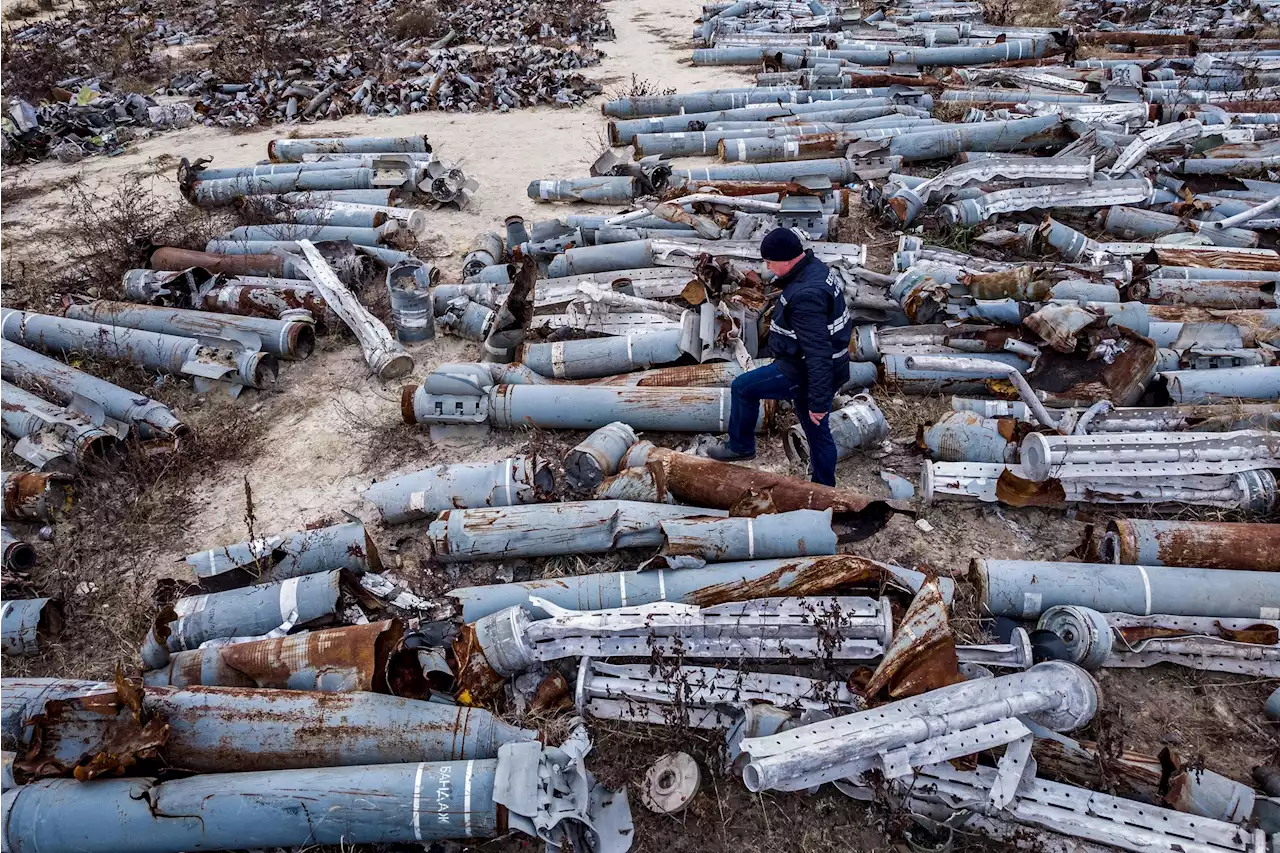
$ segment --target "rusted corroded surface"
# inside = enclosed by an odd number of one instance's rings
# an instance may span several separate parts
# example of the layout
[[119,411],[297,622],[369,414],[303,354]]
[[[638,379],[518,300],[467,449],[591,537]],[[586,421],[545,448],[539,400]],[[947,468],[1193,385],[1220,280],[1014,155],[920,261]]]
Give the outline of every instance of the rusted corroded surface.
[[52,516],[69,508],[72,492],[66,476],[57,472],[10,472],[4,480],[3,495],[3,519],[8,520],[52,520]]
[[1225,279],[1190,279],[1186,280],[1170,279],[1161,279],[1158,284],[1162,292],[1158,299],[1150,300],[1150,282],[1136,282],[1130,285],[1129,296],[1156,305],[1185,305],[1192,300],[1200,307],[1230,310],[1235,308],[1252,309],[1270,307],[1275,298],[1264,289],[1265,282]]
[[[1228,628],[1220,623],[1215,623],[1217,634],[1225,639],[1236,642],[1258,645],[1275,645],[1280,639],[1280,630],[1273,625],[1265,623],[1259,623],[1239,629]],[[1123,639],[1127,645],[1132,646],[1150,639],[1199,636],[1201,632],[1183,629],[1150,625],[1136,626],[1112,627],[1113,632]]]
[[537,713],[545,713],[563,710],[572,706],[571,689],[569,684],[563,673],[558,670],[553,670],[539,685],[530,704],[530,711]]
[[416,384],[405,384],[401,390],[400,406],[403,421],[407,424],[417,424],[414,406],[414,398],[419,386]]
[[[48,701],[45,705],[44,712],[31,718],[31,739],[28,751],[14,760],[14,769],[24,781],[70,775],[80,781],[87,781],[102,776],[120,775],[138,763],[155,761],[171,735],[171,727],[165,719],[147,716],[142,707],[142,689],[137,682],[126,679],[117,671],[114,692],[100,693],[81,698]],[[61,731],[65,726],[71,739],[64,745],[73,751],[80,746],[90,747],[70,760],[62,760],[57,757],[63,750]],[[86,729],[93,730],[93,737],[83,737]]]
[[318,679],[323,676],[341,680],[348,690],[387,692],[386,667],[388,659],[403,635],[403,626],[397,619],[310,632],[304,634],[231,645],[220,649],[220,656],[224,665],[249,678],[259,687],[288,688],[299,673],[313,671]]
[[1048,278],[1040,277],[1044,270],[1028,264],[1004,271],[993,273],[974,274],[962,276],[961,281],[975,299],[990,300],[1009,298],[1022,301],[1042,301],[1049,298],[1053,282]]
[[914,696],[962,681],[955,645],[940,587],[936,578],[930,578],[923,584],[895,631],[893,639],[880,663],[864,688],[866,697],[871,700],[884,691],[892,699]]
[[649,461],[660,464],[665,473],[667,489],[680,501],[689,505],[725,509],[731,508],[749,491],[769,496],[778,513],[800,509],[832,509],[837,512],[852,513],[860,512],[878,502],[859,493],[805,481],[796,478],[656,447],[649,453]]
[[[1280,330],[1271,319],[1267,309],[1216,309],[1179,306],[1147,305],[1147,313],[1152,321],[1191,323],[1228,323],[1241,328],[1243,344],[1247,347],[1257,346],[1261,343],[1280,343]],[[1280,260],[1276,268],[1280,271]]]
[[254,316],[276,319],[286,310],[303,309],[310,311],[317,320],[322,320],[328,305],[321,296],[308,287],[290,287],[268,288],[229,283],[204,292],[200,303],[204,310],[247,316]]
[[1224,269],[1239,269],[1269,271],[1280,271],[1280,257],[1240,252],[1234,252],[1229,249],[1223,249],[1208,251],[1194,251],[1160,247],[1156,247],[1146,256],[1148,261],[1170,266]]
[[452,648],[457,674],[456,681],[458,688],[456,699],[463,705],[477,706],[491,703],[501,692],[505,679],[493,669],[485,657],[472,624],[466,623],[461,626],[452,643]]
[[149,266],[154,269],[180,271],[198,267],[212,273],[232,275],[266,275],[279,276],[283,274],[284,260],[272,255],[253,254],[239,255],[227,255],[169,247],[163,247],[156,250],[149,259]]
[[[437,731],[453,742],[453,753],[437,760],[461,760],[473,757],[463,748],[471,722],[471,710],[458,706],[446,721],[442,706],[433,706],[443,719],[433,723],[419,718],[411,727],[390,725],[361,711],[352,694],[211,687],[191,687],[188,693],[216,695],[214,703],[187,702],[169,713],[168,721],[182,732],[225,728],[227,734],[212,742],[171,736],[161,755],[173,767],[200,772],[243,772],[333,766],[335,757],[351,752],[345,744],[359,745],[376,741],[384,761],[415,760],[422,753],[423,741]],[[255,723],[290,733],[287,749],[263,750],[261,744],[244,737]],[[147,693],[162,699],[171,688],[148,688]],[[244,708],[237,708],[231,699],[244,698]]]
[[[728,387],[734,374],[730,372],[729,364],[724,362],[709,362],[709,363],[663,368],[648,371],[646,376],[634,382],[637,387]],[[625,373],[600,380],[593,380],[586,384],[607,385],[633,384]]]
[[605,479],[598,488],[595,495],[596,499],[633,500],[654,503],[666,503],[668,499],[665,472],[658,462],[649,462],[639,467],[625,468],[616,475]]
[[877,594],[893,581],[881,565],[867,558],[851,555],[833,555],[802,564],[788,564],[759,577],[706,586],[692,592],[686,598],[687,602],[704,607],[732,602],[779,596],[806,596],[827,594],[857,588],[874,590]]
[[1033,755],[1041,774],[1050,779],[1095,790],[1112,791],[1118,795],[1150,803],[1159,803],[1164,771],[1160,759],[1153,755],[1125,750],[1114,756],[1100,751],[1096,743],[1089,741],[1078,741],[1079,751],[1051,738],[1036,738],[1033,744]]
[[1077,34],[1077,40],[1083,44],[1123,44],[1132,47],[1150,47],[1166,45],[1184,45],[1193,46],[1198,43],[1198,36],[1181,34],[1145,32],[1124,32],[1096,31]]
[[[1219,522],[1192,522],[1172,521],[1155,526],[1153,533],[1160,565],[1265,571],[1280,571],[1280,525]],[[1147,522],[1116,519],[1109,524],[1109,532],[1114,534],[1120,563],[1140,564],[1139,530],[1149,527]]]
[[995,493],[998,501],[1007,505],[1018,507],[1060,505],[1066,502],[1065,491],[1059,480],[1049,479],[1043,482],[1035,482],[1018,477],[1005,468],[997,479]]
[[1116,354],[1110,364],[1100,358],[1089,360],[1078,357],[1075,353],[1065,354],[1052,349],[1043,350],[1033,373],[1026,378],[1032,387],[1049,395],[1045,402],[1067,404],[1090,404],[1107,399],[1117,406],[1133,406],[1138,402],[1155,370],[1159,350],[1151,340],[1118,326],[1101,326],[1097,328],[1091,325],[1079,334],[1090,339],[1106,337],[1114,338],[1124,349]]

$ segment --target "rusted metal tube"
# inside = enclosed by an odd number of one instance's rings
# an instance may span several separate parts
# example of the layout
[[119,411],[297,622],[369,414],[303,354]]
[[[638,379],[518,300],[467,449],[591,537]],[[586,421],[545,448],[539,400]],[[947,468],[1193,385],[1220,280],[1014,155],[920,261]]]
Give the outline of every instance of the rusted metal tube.
[[213,273],[228,275],[262,275],[305,281],[305,276],[287,259],[272,255],[223,254],[170,247],[161,247],[150,255],[149,262],[151,268],[159,270],[182,270],[199,267]]
[[[90,764],[96,772],[97,758],[112,751],[125,732],[141,735],[162,725],[166,728],[157,752],[167,766],[185,771],[219,773],[398,763],[404,761],[448,761],[495,758],[502,744],[537,741],[539,732],[509,725],[485,710],[366,692],[330,693],[294,690],[191,686],[186,688],[148,687],[141,692],[142,720],[109,684],[88,687],[83,696],[48,705],[33,721],[34,742],[40,747],[19,759],[17,770],[23,781],[67,775]],[[116,755],[122,762],[134,757],[126,753]]]
[[[403,627],[397,619],[228,644],[206,643],[201,647],[173,653],[166,666],[145,672],[142,678],[147,686],[187,687],[192,685],[271,688],[333,692],[369,691],[387,694],[391,683],[401,683],[414,674],[408,668],[418,668],[416,653],[395,654],[403,635]],[[415,681],[422,681],[419,667]]]
[[270,319],[283,319],[289,312],[306,311],[318,322],[323,322],[327,311],[327,305],[322,297],[310,286],[290,279],[273,279],[279,286],[267,286],[253,283],[259,277],[245,277],[203,290],[196,307],[204,311],[252,317],[262,317]]
[[743,514],[755,515],[761,512],[785,512],[801,509],[831,509],[838,514],[864,513],[867,524],[877,530],[886,521],[890,513],[888,505],[851,490],[835,488],[797,478],[661,448],[654,447],[641,454],[629,454],[625,464],[631,467],[656,465],[662,471],[666,487],[675,498],[689,504],[735,510],[749,506],[757,511]]
[[1100,543],[1100,558],[1102,562],[1135,565],[1195,567],[1265,571],[1280,571],[1280,524],[1143,520],[1118,518],[1111,521]]
[[[58,473],[26,471],[22,472],[5,472],[2,476],[3,480],[2,497],[0,501],[0,515],[4,520],[17,521],[50,521],[69,506],[70,496],[67,476]],[[6,358],[9,351],[6,347]]]

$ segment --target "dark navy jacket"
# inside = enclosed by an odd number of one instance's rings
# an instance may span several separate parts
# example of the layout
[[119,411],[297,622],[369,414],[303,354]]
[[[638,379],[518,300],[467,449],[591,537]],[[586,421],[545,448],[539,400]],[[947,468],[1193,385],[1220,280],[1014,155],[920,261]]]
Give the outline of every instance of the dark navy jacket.
[[847,381],[852,324],[847,310],[842,281],[825,264],[806,250],[806,257],[792,271],[772,282],[783,290],[774,308],[769,339],[769,349],[786,378],[801,386],[810,411],[829,412],[835,391]]

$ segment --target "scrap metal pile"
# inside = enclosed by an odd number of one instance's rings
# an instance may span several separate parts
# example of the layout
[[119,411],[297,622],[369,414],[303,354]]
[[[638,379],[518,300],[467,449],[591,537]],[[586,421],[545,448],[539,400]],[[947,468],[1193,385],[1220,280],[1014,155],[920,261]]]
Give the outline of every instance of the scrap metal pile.
[[[220,390],[236,398],[245,388],[274,389],[280,374],[279,361],[305,360],[314,352],[318,331],[335,328],[335,317],[357,337],[371,374],[382,380],[400,379],[413,371],[414,359],[401,343],[425,340],[433,334],[429,304],[440,271],[408,252],[424,232],[427,210],[397,204],[412,194],[435,207],[468,204],[477,183],[433,156],[425,137],[275,140],[268,149],[284,165],[217,170],[184,164],[179,179],[194,204],[239,203],[272,220],[268,225],[242,226],[196,250],[163,246],[151,251],[148,268],[126,270],[120,285],[121,300],[65,297],[57,315],[1,308],[3,434],[14,441],[13,451],[36,471],[6,474],[6,481],[33,483],[33,494],[66,487],[64,481],[86,472],[92,476],[123,463],[131,440],[178,445],[191,432],[179,411],[71,365],[87,355],[92,362],[129,362],[153,373],[190,378],[197,393]],[[34,565],[35,549],[5,526],[4,567],[18,580]],[[395,335],[365,307],[357,293],[385,282],[392,307]],[[60,503],[50,498],[35,515],[5,515],[6,522],[47,522]]]
[[[540,104],[576,106],[601,90],[580,71],[598,63],[602,54],[593,43],[614,37],[604,9],[596,3],[517,0],[500,4],[449,2],[421,6],[388,0],[371,3],[297,0],[275,5],[266,20],[258,9],[235,3],[192,3],[168,0],[141,7],[111,4],[73,8],[54,17],[16,27],[4,42],[5,72],[4,160],[9,162],[55,155],[70,162],[91,153],[114,153],[137,132],[185,126],[192,122],[242,128],[282,121],[315,120],[352,114],[395,116],[423,110],[502,111]],[[138,95],[139,84],[154,86]]]
[[[13,851],[114,851],[125,833],[156,851],[495,837],[513,829],[562,847],[624,853],[635,839],[626,792],[607,792],[584,767],[592,720],[724,732],[724,765],[750,792],[836,790],[908,814],[931,848],[946,849],[951,832],[976,833],[1041,849],[1265,853],[1280,824],[1273,777],[1265,795],[1170,748],[1155,756],[1067,736],[1092,724],[1101,703],[1091,671],[1169,665],[1251,678],[1280,678],[1280,525],[1140,519],[1202,505],[1265,517],[1276,509],[1280,323],[1272,144],[1271,48],[1250,29],[1276,17],[1275,7],[1232,3],[1202,14],[1177,6],[1071,10],[1075,30],[987,24],[980,4],[930,1],[861,14],[811,3],[743,0],[705,8],[695,62],[763,64],[760,87],[608,101],[611,140],[638,159],[602,154],[589,177],[534,180],[532,199],[612,205],[477,235],[463,261],[463,282],[443,283],[396,254],[395,192],[425,192],[416,149],[350,140],[367,164],[309,169],[191,170],[183,183],[197,204],[258,203],[284,226],[334,229],[330,245],[266,225],[173,259],[177,275],[139,274],[144,301],[201,309],[220,287],[276,287],[237,279],[210,289],[206,275],[303,277],[357,335],[370,368],[385,380],[412,372],[410,348],[442,331],[477,343],[483,362],[442,364],[401,388],[400,416],[452,445],[495,429],[590,430],[558,463],[532,451],[500,460],[442,464],[371,483],[364,495],[400,542],[413,537],[431,569],[497,580],[426,600],[383,566],[372,534],[359,521],[273,535],[189,555],[192,586],[161,602],[139,654],[139,677],[108,683],[4,680],[4,748],[16,752],[3,801],[5,842]],[[839,551],[920,507],[911,483],[890,477],[885,498],[672,449],[672,433],[724,433],[736,377],[762,363],[775,299],[760,251],[764,233],[791,227],[840,280],[858,328],[831,424],[841,459],[881,447],[890,429],[871,392],[965,394],[937,424],[920,424],[921,497],[1041,505],[1133,504],[1130,515],[1094,525],[1079,563],[979,558],[930,573]],[[641,789],[649,809],[678,813],[697,796],[699,765],[682,753],[656,763]],[[398,342],[351,293],[370,254],[386,261]],[[844,234],[869,234],[865,213],[902,232],[891,273]],[[34,654],[45,636],[30,605],[5,611],[5,648]],[[570,723],[560,747],[497,720],[486,708]],[[788,455],[803,466],[809,449],[783,404],[765,405],[756,429],[785,428]],[[675,158],[716,152],[725,165],[684,165]],[[957,636],[959,616],[983,635]],[[17,514],[41,501],[30,486]]]

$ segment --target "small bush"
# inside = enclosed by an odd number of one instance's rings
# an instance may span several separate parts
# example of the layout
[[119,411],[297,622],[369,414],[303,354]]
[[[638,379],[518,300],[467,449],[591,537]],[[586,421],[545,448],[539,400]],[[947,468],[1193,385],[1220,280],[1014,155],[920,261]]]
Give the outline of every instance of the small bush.
[[398,39],[421,38],[443,35],[440,14],[434,6],[427,6],[411,9],[398,16],[392,23],[391,30],[394,37]]

